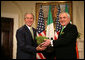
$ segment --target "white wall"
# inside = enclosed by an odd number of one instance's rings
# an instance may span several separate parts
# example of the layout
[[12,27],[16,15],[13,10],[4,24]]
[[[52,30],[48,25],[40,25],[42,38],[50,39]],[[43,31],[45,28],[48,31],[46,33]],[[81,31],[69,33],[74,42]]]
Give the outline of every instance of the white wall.
[[81,37],[82,39],[84,36],[84,2],[82,1],[73,1],[73,22],[77,27],[79,32],[82,34]]

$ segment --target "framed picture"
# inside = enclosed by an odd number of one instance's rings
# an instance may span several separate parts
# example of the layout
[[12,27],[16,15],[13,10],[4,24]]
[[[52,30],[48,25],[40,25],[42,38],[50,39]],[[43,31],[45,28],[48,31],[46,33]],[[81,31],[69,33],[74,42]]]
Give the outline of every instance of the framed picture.
[[47,2],[43,3],[45,2],[41,3],[36,3],[36,21],[37,19],[36,24],[36,28],[37,26],[39,16],[40,8],[42,5],[43,15],[45,16],[43,16],[45,24],[45,30],[47,26],[48,13],[49,11],[49,5],[51,5],[51,11],[53,20],[54,28],[55,30],[56,28],[56,21],[57,17],[58,9],[60,6],[60,10],[61,12],[66,11],[70,14],[71,18],[71,22],[73,22],[72,19],[73,21],[72,16],[72,1],[58,1],[54,2]]

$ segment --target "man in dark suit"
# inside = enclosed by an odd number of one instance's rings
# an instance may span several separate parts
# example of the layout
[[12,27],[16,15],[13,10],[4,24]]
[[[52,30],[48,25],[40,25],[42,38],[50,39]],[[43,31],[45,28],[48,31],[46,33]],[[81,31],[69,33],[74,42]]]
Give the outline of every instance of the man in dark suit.
[[54,48],[55,52],[56,59],[76,59],[77,58],[76,55],[76,42],[78,34],[78,32],[76,26],[72,24],[70,24],[70,15],[68,13],[64,12],[63,12],[59,14],[59,20],[61,24],[64,28],[62,32],[62,29],[59,35],[57,40],[53,40],[45,39],[45,42],[44,42],[40,45],[45,46],[49,46],[50,45]]
[[17,43],[17,59],[36,59],[36,53],[38,50],[42,50],[45,48],[41,48],[39,45],[37,48],[37,44],[35,39],[36,35],[36,29],[33,28],[32,25],[34,21],[34,15],[31,13],[26,13],[24,17],[25,25],[24,25],[18,29],[16,33]]

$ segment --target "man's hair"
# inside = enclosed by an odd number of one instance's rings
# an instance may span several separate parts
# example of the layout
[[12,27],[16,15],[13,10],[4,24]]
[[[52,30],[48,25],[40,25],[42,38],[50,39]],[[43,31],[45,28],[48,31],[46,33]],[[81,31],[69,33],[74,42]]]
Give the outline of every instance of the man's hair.
[[66,12],[61,12],[59,15],[59,16],[64,13],[66,13],[68,17],[69,18],[70,18],[70,14]]
[[34,16],[33,13],[25,13],[24,15],[24,19],[25,19],[27,14],[31,14],[33,17],[34,20]]

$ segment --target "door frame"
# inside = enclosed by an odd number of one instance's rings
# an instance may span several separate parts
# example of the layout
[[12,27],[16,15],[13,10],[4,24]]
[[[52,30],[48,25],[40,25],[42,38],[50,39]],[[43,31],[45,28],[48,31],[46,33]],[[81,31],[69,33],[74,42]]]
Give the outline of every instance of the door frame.
[[16,57],[17,45],[16,36],[15,38],[16,34],[16,30],[18,29],[18,14],[10,13],[1,13],[1,17],[13,18],[14,22],[13,29],[13,51],[12,55],[13,53],[12,58],[15,59],[16,59]]

